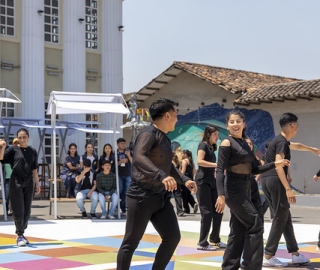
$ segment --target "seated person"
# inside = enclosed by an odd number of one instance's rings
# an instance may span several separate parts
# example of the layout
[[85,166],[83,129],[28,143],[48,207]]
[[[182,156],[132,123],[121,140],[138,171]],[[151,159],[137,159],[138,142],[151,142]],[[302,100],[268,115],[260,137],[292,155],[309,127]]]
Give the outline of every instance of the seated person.
[[[101,219],[105,219],[108,216],[109,219],[115,219],[114,214],[114,212],[118,204],[119,199],[117,194],[116,191],[116,176],[111,171],[111,164],[108,160],[103,160],[102,163],[102,167],[103,171],[97,175],[97,190],[99,193],[99,200],[100,206],[102,210],[102,214]],[[111,201],[111,207],[109,212],[107,216],[106,205],[106,201]]]
[[65,159],[63,166],[61,170],[60,177],[63,181],[65,186],[66,192],[66,197],[69,198],[74,198],[75,196],[75,187],[76,183],[75,179],[78,173],[78,169],[80,168],[80,157],[77,152],[77,146],[74,142],[69,145],[67,156],[66,154]]
[[84,200],[88,197],[91,201],[91,210],[90,212],[91,218],[95,219],[96,217],[95,212],[98,202],[98,193],[94,190],[96,190],[96,174],[91,168],[91,162],[88,158],[83,161],[83,170],[76,178],[76,202],[82,213],[82,218],[87,218],[87,214],[84,205]]

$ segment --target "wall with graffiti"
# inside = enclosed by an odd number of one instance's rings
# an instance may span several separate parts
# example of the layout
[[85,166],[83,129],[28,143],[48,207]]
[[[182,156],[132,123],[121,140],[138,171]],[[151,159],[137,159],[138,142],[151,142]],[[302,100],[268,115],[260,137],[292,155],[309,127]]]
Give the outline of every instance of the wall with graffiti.
[[[174,131],[169,133],[168,135],[171,141],[176,141],[180,143],[182,149],[187,149],[192,151],[194,160],[196,164],[196,155],[198,144],[202,138],[204,129],[207,124],[212,124],[218,126],[220,130],[219,135],[220,139],[218,145],[228,134],[225,123],[226,115],[233,109],[226,109],[222,107],[217,103],[202,107],[185,115],[177,117],[179,118]],[[254,141],[256,154],[259,156],[264,152],[264,145],[266,141],[273,139],[275,135],[273,123],[271,115],[267,112],[259,109],[249,110],[240,108],[240,111],[245,115],[247,126],[246,134]]]

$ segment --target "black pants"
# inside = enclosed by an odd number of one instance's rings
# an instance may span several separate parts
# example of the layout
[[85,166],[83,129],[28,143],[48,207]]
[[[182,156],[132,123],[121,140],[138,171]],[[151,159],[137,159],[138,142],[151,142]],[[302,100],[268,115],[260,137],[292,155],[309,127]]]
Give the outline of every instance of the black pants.
[[251,200],[255,207],[258,212],[259,215],[261,219],[262,223],[264,223],[264,218],[263,205],[262,207],[260,196],[259,189],[257,181],[256,181],[254,176],[252,176],[250,180],[251,182]]
[[243,260],[242,264],[245,270],[259,270],[262,268],[263,252],[263,226],[259,214],[256,209],[251,200],[251,186],[250,177],[245,177],[237,174],[227,175],[226,184],[226,203],[229,208],[231,213],[230,224],[230,232],[227,245],[223,258],[222,269],[227,270],[232,270],[239,269],[241,256],[243,256]]
[[317,246],[320,247],[320,232],[319,230],[318,241]]
[[184,212],[189,214],[190,212],[190,210],[189,203],[193,209],[195,204],[196,203],[192,194],[191,195],[191,191],[184,185],[183,186],[182,184],[181,189],[183,204]]
[[182,202],[183,202],[182,197],[182,189],[181,191],[182,185],[177,183],[177,190],[174,190],[173,193],[175,201],[177,214],[183,213]]
[[15,224],[16,230],[16,235],[23,235],[25,230],[27,227],[31,212],[31,207],[34,190],[34,184],[32,176],[28,179],[22,179],[18,178],[15,174],[12,174],[10,179],[9,194],[11,201],[11,206]]
[[290,209],[290,205],[287,198],[285,189],[282,184],[280,180],[277,176],[270,176],[268,177],[262,177],[262,188],[269,203],[270,207],[273,211],[274,215],[271,228],[265,249],[265,253],[269,255],[274,256],[277,250],[280,239],[283,233],[285,239],[288,252],[290,253],[298,251],[298,247],[294,233],[291,216]]
[[181,237],[177,219],[172,205],[169,198],[164,200],[162,196],[155,197],[146,197],[141,200],[127,197],[127,206],[128,210],[127,213],[126,230],[123,241],[119,250],[117,258],[117,270],[129,270],[133,254],[139,243],[150,220],[162,239],[162,241],[156,253],[154,263],[152,269],[155,270],[164,270],[169,262],[179,242]]
[[197,185],[198,189],[197,194],[197,198],[201,214],[201,223],[199,241],[199,246],[205,246],[209,245],[208,241],[208,237],[211,226],[212,226],[212,230],[209,237],[209,240],[214,243],[218,243],[221,241],[220,236],[220,230],[222,218],[223,214],[217,213],[215,208],[215,204],[218,196],[217,191],[213,186],[207,183],[203,183],[203,181],[197,181]]

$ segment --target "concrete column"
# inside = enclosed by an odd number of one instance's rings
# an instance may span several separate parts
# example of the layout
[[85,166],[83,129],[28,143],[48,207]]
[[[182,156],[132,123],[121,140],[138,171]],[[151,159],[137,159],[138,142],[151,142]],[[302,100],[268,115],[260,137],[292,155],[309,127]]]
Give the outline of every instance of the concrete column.
[[[62,38],[63,46],[63,91],[70,92],[86,92],[86,59],[85,36],[85,22],[80,22],[79,19],[81,18],[85,19],[85,1],[73,0],[66,0],[62,2],[63,4],[63,40]],[[81,132],[78,132],[74,135],[68,136],[66,140],[66,147],[68,150],[68,145],[72,142],[76,143],[78,147],[78,154],[84,154],[85,137],[85,133]],[[71,114],[69,115],[64,115],[64,120],[75,122],[85,122],[85,114]]]
[[[101,85],[102,85],[101,93],[123,93],[123,60],[122,37],[122,29],[118,27],[122,25],[122,0],[109,0],[107,1],[102,1],[102,8],[100,24],[101,30],[101,41],[102,51],[101,49],[102,57],[102,65],[101,69],[102,79]],[[115,118],[113,114],[103,115],[102,125],[111,129],[114,125],[114,120]],[[103,137],[103,142],[113,143],[113,134],[105,134]],[[120,126],[123,121],[123,115],[117,117],[117,125]]]
[[[20,56],[21,76],[20,80],[21,102],[22,100],[21,109],[21,117],[28,118],[36,118],[43,119],[44,117],[45,106],[44,93],[44,15],[38,12],[38,10],[44,10],[44,0],[33,0],[31,1],[20,1],[21,5],[21,31]],[[31,130],[29,144],[38,150],[39,140],[37,130]]]

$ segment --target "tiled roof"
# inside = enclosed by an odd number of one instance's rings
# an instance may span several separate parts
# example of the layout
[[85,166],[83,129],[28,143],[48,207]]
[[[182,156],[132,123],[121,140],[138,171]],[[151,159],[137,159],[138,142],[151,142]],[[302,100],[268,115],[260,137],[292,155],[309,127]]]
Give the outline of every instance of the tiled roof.
[[274,101],[295,100],[299,98],[312,100],[315,97],[320,97],[320,80],[310,80],[306,81],[302,81],[287,83],[278,84],[270,86],[264,86],[250,93],[246,93],[236,100],[235,99],[235,104],[244,105],[254,104],[258,104],[266,102],[266,103],[270,103]]
[[271,85],[290,82],[299,81],[298,79],[284,77],[240,70],[218,67],[200,64],[185,62],[181,62],[175,61],[171,66],[151,81],[136,93],[138,98],[138,102],[143,102],[150,96],[179,75],[183,71],[198,77],[211,83],[217,85],[226,90],[232,93],[250,92],[265,85]]
[[241,92],[250,92],[265,85],[271,85],[281,83],[286,83],[288,82],[299,81],[296,79],[259,73],[240,70],[218,67],[206,65],[192,63],[182,62],[174,62],[175,67],[181,68],[183,70],[199,77],[208,81],[212,83],[220,86],[233,93]]

